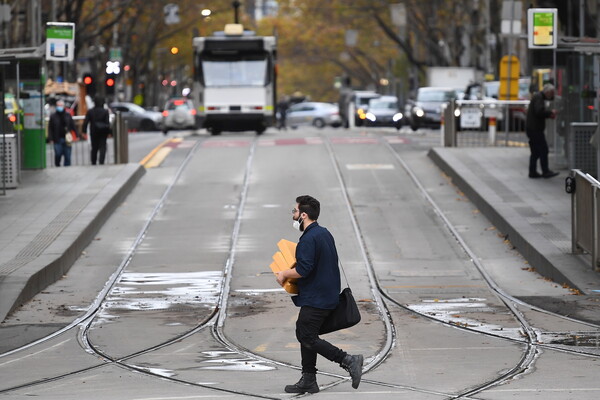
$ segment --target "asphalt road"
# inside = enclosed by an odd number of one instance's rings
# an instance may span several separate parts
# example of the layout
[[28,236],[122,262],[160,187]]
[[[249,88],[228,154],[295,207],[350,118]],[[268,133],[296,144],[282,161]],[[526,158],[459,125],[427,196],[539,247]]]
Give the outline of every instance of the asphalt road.
[[[293,330],[297,311],[268,268],[279,238],[297,241],[290,214],[298,194],[311,194],[322,202],[320,222],[332,232],[349,282],[364,317],[357,327],[327,335],[327,339],[349,352],[365,355],[365,374],[358,390],[352,389],[344,370],[323,359],[318,359],[320,398],[393,399],[596,399],[600,394],[597,380],[600,357],[598,348],[569,345],[569,340],[591,340],[598,327],[532,309],[515,298],[563,299],[572,293],[529,270],[524,260],[426,157],[426,150],[440,142],[435,131],[352,130],[306,128],[293,131],[268,131],[260,137],[245,132],[212,137],[204,133],[183,134],[157,167],[151,168],[66,276],[12,315],[2,327],[16,346],[47,336],[47,340],[0,358],[0,397],[18,399],[36,396],[46,399],[140,399],[291,398],[282,387],[299,379],[300,354]],[[91,316],[59,335],[45,336],[69,325],[91,308]]]

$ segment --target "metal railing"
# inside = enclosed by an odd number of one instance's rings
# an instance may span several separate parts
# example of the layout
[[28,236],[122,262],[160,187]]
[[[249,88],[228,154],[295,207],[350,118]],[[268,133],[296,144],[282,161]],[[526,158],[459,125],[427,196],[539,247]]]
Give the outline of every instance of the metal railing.
[[592,269],[600,272],[600,234],[599,230],[600,226],[600,217],[599,213],[600,209],[600,182],[588,174],[574,168],[566,181],[565,189],[571,196],[572,243],[572,250],[573,254],[580,254],[584,252],[591,254]]
[[462,147],[505,146],[526,146],[528,142],[525,132],[525,124],[528,100],[502,100],[486,99],[484,100],[458,100],[449,102],[443,111],[442,144],[447,147],[457,146]]

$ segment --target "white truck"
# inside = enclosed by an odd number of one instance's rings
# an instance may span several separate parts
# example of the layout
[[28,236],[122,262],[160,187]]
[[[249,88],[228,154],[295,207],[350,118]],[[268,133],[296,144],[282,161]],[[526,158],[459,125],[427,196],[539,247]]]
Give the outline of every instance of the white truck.
[[451,87],[463,91],[470,83],[481,82],[483,79],[483,72],[471,67],[429,67],[427,71],[427,86],[434,87]]

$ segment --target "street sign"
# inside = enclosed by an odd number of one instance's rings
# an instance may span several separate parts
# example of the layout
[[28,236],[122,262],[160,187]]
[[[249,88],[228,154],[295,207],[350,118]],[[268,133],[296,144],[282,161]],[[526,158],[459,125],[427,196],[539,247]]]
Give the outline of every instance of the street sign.
[[354,47],[357,45],[358,39],[358,31],[353,29],[350,29],[345,31],[345,42],[346,46],[350,47]]
[[75,27],[75,23],[48,22],[46,25],[46,60],[51,61],[62,61],[66,62],[73,61],[74,57],[74,49]]
[[531,49],[552,49],[557,47],[557,9],[553,8],[534,8],[528,10],[528,47]]
[[481,126],[481,112],[479,107],[462,107],[460,117],[460,124],[461,128],[479,129]]
[[114,61],[122,62],[123,60],[121,47],[111,47],[109,51],[109,60]]
[[500,79],[499,100],[517,100],[518,96],[518,83],[520,68],[520,63],[518,58],[514,55],[506,56],[502,57],[500,64]]
[[11,8],[9,4],[1,4],[0,7],[0,21],[5,22],[10,22],[12,17],[11,12]]
[[520,35],[521,33],[522,5],[521,1],[506,0],[502,2],[501,25],[501,33],[504,35]]
[[165,23],[168,25],[176,24],[180,23],[179,6],[176,4],[171,3],[164,6],[163,10],[165,18]]

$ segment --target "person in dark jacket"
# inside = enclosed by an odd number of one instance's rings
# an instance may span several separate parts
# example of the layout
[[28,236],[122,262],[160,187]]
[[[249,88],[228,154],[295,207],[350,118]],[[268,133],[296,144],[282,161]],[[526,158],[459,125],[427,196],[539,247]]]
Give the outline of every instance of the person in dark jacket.
[[104,108],[104,98],[97,96],[94,99],[94,107],[87,111],[82,130],[86,132],[89,123],[90,128],[91,142],[91,161],[92,165],[96,165],[97,161],[102,165],[104,164],[106,152],[106,144],[108,136],[111,132],[109,114],[108,110]]
[[296,324],[296,336],[301,346],[302,378],[295,384],[285,386],[285,393],[319,393],[319,387],[316,381],[316,367],[317,355],[321,355],[331,361],[337,363],[351,374],[353,388],[358,388],[362,373],[363,355],[351,355],[319,337],[320,328],[338,304],[341,284],[337,252],[334,239],[329,231],[318,224],[317,219],[320,213],[320,202],[313,197],[306,195],[297,197],[293,215],[294,227],[303,232],[296,249],[296,264],[294,268],[277,273],[277,281],[282,287],[287,279],[296,277],[299,293],[291,299],[300,310]]
[[48,131],[49,139],[54,144],[55,162],[55,166],[60,167],[62,157],[64,156],[64,166],[71,166],[71,143],[67,142],[66,138],[67,132],[76,135],[75,125],[73,119],[69,113],[65,111],[63,99],[56,102],[56,109],[49,119]]
[[[551,84],[545,84],[542,91],[533,94],[528,109],[526,123],[526,132],[529,139],[530,153],[531,151],[529,166],[529,178],[551,178],[559,174],[549,169],[548,164],[548,147],[545,135],[545,120],[548,118],[555,118],[555,111],[546,109],[545,101],[554,100],[554,86]],[[540,160],[542,174],[537,172],[537,160]]]

